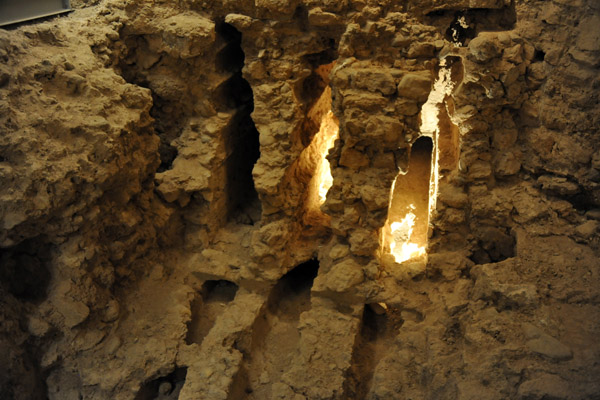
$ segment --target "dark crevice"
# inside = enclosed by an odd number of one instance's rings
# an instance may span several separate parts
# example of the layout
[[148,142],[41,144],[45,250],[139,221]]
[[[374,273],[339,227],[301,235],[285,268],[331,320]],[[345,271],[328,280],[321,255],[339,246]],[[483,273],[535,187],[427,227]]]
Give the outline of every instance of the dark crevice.
[[25,341],[19,340],[27,335],[23,330],[27,325],[27,313],[24,307],[15,306],[14,301],[5,302],[5,294],[0,286],[0,320],[5,327],[14,326],[11,330],[0,333],[0,382],[0,399],[48,400],[48,390],[45,378],[40,365],[43,351],[38,339],[30,337]]
[[307,147],[311,142],[314,136],[319,130],[322,115],[330,110],[312,110],[319,101],[329,84],[329,76],[337,58],[337,54],[334,50],[330,49],[317,53],[303,56],[303,60],[311,67],[311,74],[303,79],[297,90],[298,95],[304,105],[304,113],[308,116],[304,119],[302,128],[300,132],[300,141],[303,147]]
[[183,108],[173,105],[171,101],[162,98],[152,91],[153,105],[150,111],[150,115],[155,119],[154,128],[156,133],[160,139],[159,149],[160,165],[156,172],[163,172],[172,168],[172,164],[178,153],[176,148],[170,143],[179,136],[183,128],[183,122],[186,118]]
[[45,299],[47,294],[47,288],[51,278],[51,274],[47,265],[50,259],[51,246],[43,241],[39,236],[25,241],[13,247],[5,249],[0,249],[0,283],[4,285],[8,292],[18,299],[35,303],[39,303]]
[[470,259],[476,264],[483,264],[499,262],[515,256],[515,250],[516,242],[515,237],[506,230],[499,227],[481,227],[474,233],[478,238],[477,244],[473,250]]
[[546,55],[544,51],[537,49],[534,52],[533,62],[539,62],[544,61]]
[[294,14],[293,15],[293,20],[297,22],[299,30],[302,32],[307,32],[309,28],[308,10],[303,6],[298,6],[295,10]]
[[351,366],[347,374],[344,384],[344,394],[341,398],[358,400],[367,398],[372,385],[373,376],[378,363],[389,351],[390,341],[393,341],[403,322],[400,316],[399,310],[390,308],[386,309],[377,303],[372,305],[365,305],[359,333],[355,341],[352,355]]
[[[239,398],[258,399],[269,398],[270,392],[270,385],[280,381],[281,375],[292,362],[300,336],[297,327],[301,314],[310,309],[310,293],[314,280],[318,273],[319,265],[318,260],[311,260],[297,266],[282,277],[272,289],[252,328],[252,338],[248,348],[238,348],[244,355],[244,362],[232,387],[233,392],[243,395],[228,398]],[[264,382],[264,374],[269,376],[268,383]]]
[[326,72],[326,75],[318,69],[321,67],[330,64],[337,59],[337,52],[332,48],[318,53],[310,54],[303,56],[302,59],[312,68],[312,73],[302,81],[302,86],[300,92],[300,98],[306,105],[308,110],[319,97],[325,88],[329,83],[328,75],[330,70]]
[[224,280],[209,280],[204,283],[201,290],[191,304],[191,319],[188,325],[188,329],[186,337],[186,344],[190,345],[191,343],[201,344],[203,340],[209,332],[222,310],[223,305],[233,301],[238,290],[238,286],[232,282]]
[[232,74],[229,78],[217,88],[213,96],[219,112],[234,112],[234,115],[224,133],[225,145],[227,156],[225,163],[227,181],[225,185],[227,196],[227,211],[228,219],[241,223],[252,225],[260,219],[260,203],[254,184],[252,173],[253,168],[260,156],[259,133],[251,117],[254,107],[253,91],[248,81],[243,78],[242,71],[245,59],[245,55],[241,46],[242,42],[242,34],[233,26],[223,22],[218,22],[216,28],[218,39],[224,43],[223,48],[217,55],[216,64],[217,70]]
[[314,280],[318,274],[319,264],[318,260],[314,259],[297,266],[284,275],[281,278],[271,292],[269,297],[268,306],[271,311],[275,311],[280,305],[280,301],[283,296],[295,294],[305,293],[311,289]]
[[[181,69],[176,59],[164,55],[156,54],[150,47],[144,36],[132,36],[122,39],[128,52],[118,61],[117,66],[121,76],[129,83],[151,90],[153,104],[149,112],[154,121],[154,129],[160,140],[159,148],[160,164],[156,172],[163,172],[171,169],[174,160],[177,156],[177,150],[171,143],[179,137],[189,116],[193,114],[193,103],[189,93],[179,93],[177,97],[170,98],[160,97],[152,87],[152,80],[157,78],[153,72],[160,68],[164,71]],[[154,60],[151,65],[148,59]]]
[[171,374],[143,383],[134,400],[176,400],[179,398],[179,394],[185,382],[187,371],[187,367],[178,367]]

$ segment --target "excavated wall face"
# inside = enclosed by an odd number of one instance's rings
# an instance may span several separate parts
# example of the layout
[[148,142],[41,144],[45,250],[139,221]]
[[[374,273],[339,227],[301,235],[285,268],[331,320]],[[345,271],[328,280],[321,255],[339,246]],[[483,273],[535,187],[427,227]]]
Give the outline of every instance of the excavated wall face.
[[[600,397],[600,259],[600,160],[597,136],[600,123],[600,7],[595,0],[488,0],[406,1],[338,0],[146,1],[73,1],[76,11],[68,16],[0,31],[0,361],[0,399],[372,399],[387,398],[586,399]],[[385,233],[408,197],[419,198],[419,257],[394,259]]]

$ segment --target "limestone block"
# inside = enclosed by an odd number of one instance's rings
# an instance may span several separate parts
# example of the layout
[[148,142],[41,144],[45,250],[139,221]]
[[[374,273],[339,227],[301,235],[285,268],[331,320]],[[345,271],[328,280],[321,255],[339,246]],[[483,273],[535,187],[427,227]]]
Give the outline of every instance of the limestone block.
[[576,44],[577,48],[581,50],[588,51],[600,51],[600,29],[597,28],[600,26],[600,15],[589,15],[583,19],[579,25],[580,32]]
[[469,168],[468,175],[470,179],[478,179],[487,178],[491,176],[492,172],[491,166],[489,162],[478,160],[473,163]]
[[498,43],[494,34],[485,32],[480,34],[470,42],[468,46],[469,50],[469,57],[475,61],[481,63],[487,62],[493,58],[500,56],[502,51]]
[[468,197],[466,193],[464,193],[462,189],[453,185],[446,184],[444,185],[440,185],[440,191],[439,189],[438,199],[442,202],[446,204],[451,207],[458,208],[462,208],[467,205],[468,201]]
[[412,44],[409,49],[407,55],[408,58],[430,58],[434,57],[435,53],[436,47],[434,43],[417,43]]
[[255,0],[255,4],[257,8],[262,9],[269,12],[279,14],[292,14],[296,8],[299,2],[298,0]]
[[431,86],[433,81],[433,77],[429,71],[420,71],[422,72],[409,73],[403,76],[398,86],[398,94],[400,97],[404,97],[421,102],[425,102],[427,99],[431,90]]
[[364,281],[364,273],[361,265],[357,263],[350,258],[348,258],[337,264],[333,265],[329,272],[318,276],[315,281],[314,286],[314,291],[327,291],[327,290],[339,293],[344,293]]
[[518,399],[542,399],[546,398],[559,399],[567,399],[571,397],[572,389],[567,381],[557,375],[548,373],[538,373],[530,379],[525,381],[519,386],[518,393]]
[[576,235],[582,238],[586,239],[590,239],[597,231],[598,233],[598,229],[600,226],[600,222],[594,220],[590,220],[578,226],[575,230]]
[[343,108],[357,108],[366,111],[371,111],[380,112],[388,104],[388,100],[379,93],[366,93],[363,91],[349,90],[344,93],[343,102]]
[[364,154],[356,150],[356,149],[346,146],[342,149],[342,153],[340,159],[339,164],[346,167],[354,169],[358,169],[369,165],[369,158]]
[[543,190],[565,196],[566,195],[573,195],[579,192],[579,186],[575,183],[570,181],[565,177],[549,175],[543,175],[538,178],[537,183],[541,186]]
[[83,303],[73,298],[71,294],[71,284],[68,282],[61,282],[52,292],[49,296],[50,300],[57,310],[64,318],[64,323],[67,328],[73,328],[86,320],[90,313],[89,308]]
[[516,153],[511,151],[504,151],[499,154],[495,157],[494,164],[494,169],[496,176],[503,177],[513,175],[519,172],[521,165],[520,157],[518,157]]
[[258,20],[245,15],[232,13],[225,16],[225,22],[230,24],[236,28],[241,31],[251,28]]
[[319,7],[309,10],[308,17],[309,23],[314,26],[329,26],[336,25],[340,23],[340,18],[335,14],[329,12],[325,12]]
[[529,323],[523,323],[523,330],[526,336],[529,340],[526,343],[527,348],[532,351],[554,360],[559,361],[565,361],[572,358],[573,354],[570,348],[551,336],[547,334],[535,326]]
[[347,256],[348,255],[350,250],[349,246],[340,244],[337,244],[331,249],[329,253],[329,257],[330,257],[334,260],[340,259]]
[[365,229],[356,229],[350,236],[350,242],[352,253],[361,256],[372,256],[379,246],[378,235],[373,231]]
[[195,57],[202,54],[215,39],[215,27],[214,22],[195,13],[182,13],[162,20],[156,30],[162,33],[162,41],[161,45],[162,49],[173,55],[183,58],[188,58]]
[[369,211],[373,211],[383,209],[389,207],[389,193],[385,189],[371,185],[362,185],[359,190],[363,202]]
[[351,76],[353,86],[357,88],[368,90],[370,92],[379,92],[387,96],[392,95],[396,90],[396,84],[391,73],[379,67],[374,67],[369,69],[362,69],[354,70]]
[[505,283],[510,278],[513,273],[510,268],[511,262],[506,261],[496,264],[488,264],[478,265],[472,268],[471,273],[477,279],[471,293],[471,298],[475,300],[481,300],[492,301],[501,309],[509,308],[532,309],[538,306],[539,299],[536,286],[532,284],[525,283],[521,284]]

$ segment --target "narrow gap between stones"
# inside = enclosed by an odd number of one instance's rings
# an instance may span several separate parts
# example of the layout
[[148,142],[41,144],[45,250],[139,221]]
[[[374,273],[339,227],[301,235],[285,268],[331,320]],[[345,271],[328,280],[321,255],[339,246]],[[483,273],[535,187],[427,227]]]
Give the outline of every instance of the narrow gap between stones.
[[483,264],[499,262],[515,256],[516,239],[512,233],[508,229],[501,227],[481,227],[474,232],[477,238],[477,244],[473,250],[470,259],[476,264]]
[[359,332],[355,340],[352,354],[351,365],[344,383],[343,399],[352,400],[366,399],[371,388],[375,370],[379,362],[389,351],[390,346],[393,342],[403,322],[400,316],[399,310],[378,303],[365,305]]
[[185,382],[187,371],[187,367],[179,367],[169,374],[165,376],[143,383],[134,400],[178,400],[180,392]]
[[297,266],[282,277],[272,289],[267,300],[255,322],[252,331],[252,342],[249,349],[244,352],[244,360],[241,370],[236,379],[232,392],[248,400],[259,400],[273,398],[272,388],[274,384],[281,382],[282,376],[292,363],[297,350],[300,337],[298,325],[302,313],[310,310],[310,292],[315,278],[318,272],[319,264],[318,260],[311,260]]
[[217,90],[215,94],[216,103],[221,106],[218,111],[235,113],[229,125],[224,132],[225,146],[227,155],[225,161],[227,181],[225,185],[227,196],[227,210],[228,220],[234,219],[238,222],[252,225],[260,219],[261,210],[258,194],[255,188],[252,173],[253,167],[260,156],[259,133],[251,117],[254,107],[253,91],[248,81],[243,78],[242,71],[244,65],[245,57],[242,47],[242,35],[236,28],[229,24],[222,22],[216,26],[217,35],[226,43],[216,58],[216,67],[219,71],[233,74]]
[[302,60],[311,68],[311,74],[301,81],[296,89],[298,96],[303,101],[305,116],[297,140],[303,149],[292,169],[295,180],[305,187],[302,201],[304,205],[300,211],[304,228],[303,235],[308,236],[323,234],[329,225],[329,218],[321,210],[321,206],[325,201],[328,192],[333,183],[330,166],[327,156],[339,135],[339,122],[332,111],[332,91],[329,85],[329,76],[336,63],[337,54],[334,50],[330,49],[319,53],[305,55]]
[[224,280],[209,280],[204,283],[201,290],[191,304],[191,319],[188,325],[188,329],[186,337],[186,344],[190,345],[191,343],[201,344],[203,340],[214,325],[217,317],[223,313],[223,307],[234,299],[238,289],[238,286],[232,282]]
[[[150,46],[147,39],[142,35],[134,35],[121,38],[126,50],[124,56],[118,60],[117,66],[121,76],[128,82],[151,90],[152,100],[152,106],[150,110],[150,115],[154,120],[154,130],[160,139],[159,150],[160,164],[156,172],[163,172],[171,169],[178,152],[171,142],[180,136],[187,119],[193,112],[192,107],[193,101],[189,98],[189,94],[170,97],[157,93],[153,88],[152,81],[157,79],[155,70],[167,71],[171,74],[182,69],[178,60],[165,54],[158,54]],[[159,79],[169,78],[162,75]]]

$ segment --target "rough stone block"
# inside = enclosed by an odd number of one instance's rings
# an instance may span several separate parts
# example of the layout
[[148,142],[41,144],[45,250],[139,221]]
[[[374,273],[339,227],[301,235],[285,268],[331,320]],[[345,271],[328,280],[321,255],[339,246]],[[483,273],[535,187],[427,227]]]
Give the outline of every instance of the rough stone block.
[[427,99],[431,90],[433,78],[429,70],[416,73],[409,73],[403,76],[398,86],[398,96],[404,97],[421,102],[425,102]]

